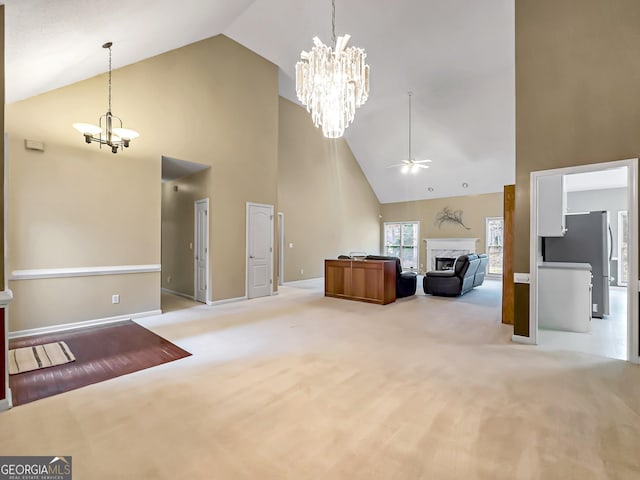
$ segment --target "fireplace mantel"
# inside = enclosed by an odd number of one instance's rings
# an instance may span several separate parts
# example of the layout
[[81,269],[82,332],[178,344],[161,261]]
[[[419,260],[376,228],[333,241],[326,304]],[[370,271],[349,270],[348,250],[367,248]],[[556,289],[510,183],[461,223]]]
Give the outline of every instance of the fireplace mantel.
[[425,238],[426,246],[426,270],[431,271],[435,270],[435,257],[449,257],[454,258],[460,255],[476,252],[476,242],[480,239],[476,238]]

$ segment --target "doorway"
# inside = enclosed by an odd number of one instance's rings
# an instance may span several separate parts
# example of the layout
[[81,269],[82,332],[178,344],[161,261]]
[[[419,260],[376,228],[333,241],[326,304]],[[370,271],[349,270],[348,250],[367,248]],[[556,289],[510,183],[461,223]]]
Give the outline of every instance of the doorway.
[[[210,205],[207,201],[204,217],[199,219],[207,224],[200,236],[198,232],[197,202],[209,197],[211,189],[211,173],[210,166],[166,156],[162,156],[161,197],[161,307],[163,311],[172,311],[193,308],[212,299],[211,288],[208,274],[210,270],[203,272],[202,268],[209,254],[209,245],[208,214]],[[199,267],[195,256],[202,260]],[[198,279],[202,280],[201,285],[197,287]],[[197,253],[197,248],[201,248],[201,252]]]
[[486,253],[489,257],[489,261],[487,266],[486,275],[489,278],[501,279],[503,272],[503,255],[504,233],[504,217],[486,217],[485,221],[486,247]]
[[[533,172],[531,176],[530,300],[530,342],[546,348],[578,351],[640,363],[638,351],[638,305],[636,299],[638,280],[638,229],[637,222],[638,200],[635,186],[637,181],[637,159]],[[621,225],[617,225],[620,211],[628,212],[624,242],[625,255],[616,255],[621,240],[616,235]],[[618,274],[620,270],[626,272],[624,283]],[[589,252],[583,259],[576,250]]]
[[194,219],[194,282],[194,297],[196,301],[203,303],[207,303],[210,299],[208,288],[208,267],[209,263],[208,259],[209,241],[209,198],[199,200],[194,203],[195,218]]
[[273,252],[274,230],[274,206],[247,202],[247,295],[248,299],[271,295],[273,291]]

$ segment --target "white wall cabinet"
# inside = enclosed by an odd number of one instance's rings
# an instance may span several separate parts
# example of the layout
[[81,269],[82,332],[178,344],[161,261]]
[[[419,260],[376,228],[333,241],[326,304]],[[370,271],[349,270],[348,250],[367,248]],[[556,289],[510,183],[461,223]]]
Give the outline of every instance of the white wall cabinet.
[[538,236],[543,237],[559,237],[564,236],[566,229],[565,217],[567,210],[567,198],[564,179],[563,175],[555,175],[553,176],[543,176],[538,178],[537,183],[538,211]]

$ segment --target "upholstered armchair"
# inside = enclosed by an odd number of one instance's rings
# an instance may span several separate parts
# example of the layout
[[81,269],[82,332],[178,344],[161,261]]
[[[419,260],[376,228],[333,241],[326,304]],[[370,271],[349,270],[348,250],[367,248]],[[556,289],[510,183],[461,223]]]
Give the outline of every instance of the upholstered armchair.
[[478,269],[474,277],[473,287],[477,286],[482,285],[488,265],[489,258],[487,254],[480,254],[478,255],[480,262]]
[[[427,272],[424,277],[423,282],[424,293],[442,296],[455,296],[462,295],[471,290],[474,286],[475,276],[481,263],[480,258],[475,254],[470,254],[457,257],[452,269],[448,270]],[[483,273],[482,278],[485,278]]]
[[415,295],[417,286],[417,274],[414,272],[402,272],[401,262],[399,258],[388,256],[367,255],[364,259],[373,260],[379,260],[396,261],[396,298],[400,298]]

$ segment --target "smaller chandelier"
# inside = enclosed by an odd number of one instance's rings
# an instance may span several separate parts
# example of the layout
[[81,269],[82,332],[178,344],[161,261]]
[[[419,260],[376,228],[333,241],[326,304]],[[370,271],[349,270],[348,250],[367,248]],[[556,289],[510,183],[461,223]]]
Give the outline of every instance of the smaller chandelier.
[[122,120],[118,117],[113,115],[111,111],[112,70],[112,63],[111,52],[112,42],[108,42],[101,46],[109,51],[108,92],[108,110],[106,114],[101,116],[99,120],[99,125],[95,125],[86,123],[74,123],[73,127],[84,135],[86,143],[98,142],[101,149],[103,144],[110,147],[113,154],[117,153],[119,147],[128,148],[131,140],[138,137],[139,133],[133,130],[122,127]]
[[370,67],[365,62],[367,55],[363,49],[355,47],[346,47],[351,35],[339,36],[336,41],[335,30],[335,0],[332,0],[332,37],[335,48],[323,44],[317,36],[313,38],[314,46],[310,52],[301,51],[301,59],[296,65],[296,92],[298,98],[311,114],[315,127],[321,127],[325,138],[339,138],[353,121],[356,109],[365,103],[369,94],[369,75]]

